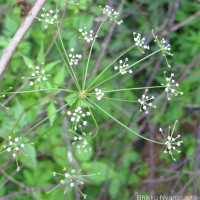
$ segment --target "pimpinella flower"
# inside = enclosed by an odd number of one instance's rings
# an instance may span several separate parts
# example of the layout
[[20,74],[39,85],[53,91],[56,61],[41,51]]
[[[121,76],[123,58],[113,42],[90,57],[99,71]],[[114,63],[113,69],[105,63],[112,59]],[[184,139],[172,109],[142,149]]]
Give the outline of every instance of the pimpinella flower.
[[74,54],[74,48],[71,48],[69,56],[69,63],[71,66],[76,65],[78,65],[79,59],[83,58],[82,57],[82,55],[78,54]]
[[144,49],[145,50],[149,50],[149,46],[145,44],[145,38],[140,35],[142,34],[134,32],[133,33],[134,40],[136,45],[142,53],[145,53]]
[[119,15],[119,13],[109,6],[108,5],[103,8],[100,6],[100,8],[104,16],[105,15],[108,19],[111,19],[109,20],[116,22],[119,26],[123,21],[122,20],[118,21],[117,19]]
[[166,75],[166,71],[164,71],[164,73],[165,83],[160,85],[165,86],[165,91],[167,94],[168,101],[169,100],[171,100],[171,97],[169,96],[175,95],[173,96],[183,95],[183,92],[180,92],[175,89],[179,86],[178,82],[177,84],[174,79],[173,80],[174,75],[172,72],[170,77],[167,77]]
[[159,130],[163,136],[166,142],[164,144],[166,145],[166,149],[164,151],[165,154],[170,154],[173,160],[176,161],[176,160],[173,155],[173,151],[178,152],[176,153],[181,153],[181,151],[176,149],[178,147],[180,147],[183,142],[184,141],[178,140],[180,137],[180,135],[176,136],[178,137],[173,137],[174,131],[176,124],[178,121],[177,119],[174,124],[174,126],[172,130],[171,131],[171,127],[169,125],[169,129],[166,137],[162,129],[160,128]]
[[[76,148],[78,152],[79,153],[83,152],[86,153],[87,153],[87,152],[92,150],[89,144],[89,143],[86,138],[87,136],[88,135],[84,132],[81,134],[80,134],[76,131],[71,131],[76,135],[73,137],[74,141],[73,140],[72,145],[76,146]],[[91,135],[90,133],[89,135]]]
[[49,193],[58,188],[65,188],[64,193],[65,194],[67,190],[67,188],[77,188],[80,193],[85,200],[87,196],[87,195],[81,192],[82,191],[78,188],[83,185],[87,182],[88,182],[86,178],[87,177],[95,175],[99,175],[97,174],[84,175],[80,174],[82,170],[77,171],[74,169],[67,171],[65,167],[63,170],[63,173],[59,173],[55,172],[52,173],[53,177],[59,177],[60,179],[60,183],[58,185],[48,192]]
[[25,146],[21,137],[15,137],[15,131],[13,136],[8,136],[8,138],[6,138],[2,136],[1,136],[5,141],[5,143],[3,147],[3,151],[1,152],[0,153],[0,154],[5,153],[11,154],[12,158],[14,158],[16,162],[17,166],[17,171],[21,170],[20,169],[18,162],[17,155],[20,153],[22,153],[26,155],[24,151],[23,150]]
[[154,100],[154,96],[149,97],[146,93],[148,92],[148,89],[146,89],[144,94],[143,94],[141,99],[138,99],[138,101],[140,104],[140,112],[142,112],[142,110],[146,111],[144,112],[148,114],[148,112],[147,108],[149,107],[156,108],[156,106],[151,103],[153,102],[149,102],[153,100]]
[[43,62],[41,67],[40,65],[34,66],[30,64],[28,67],[32,70],[31,76],[29,77],[22,77],[22,79],[26,78],[30,79],[30,83],[29,81],[30,86],[32,86],[36,84],[39,84],[40,89],[42,89],[43,82],[44,83],[49,79],[47,78],[51,75],[50,74],[46,74],[46,72],[44,68],[44,64]]
[[120,72],[120,74],[124,75],[125,74],[130,73],[131,74],[133,72],[130,68],[128,71],[129,66],[128,62],[127,64],[128,58],[125,58],[125,61],[121,60],[119,60],[119,65],[117,65],[113,68],[116,70]]
[[57,9],[55,10],[51,10],[47,11],[43,6],[42,11],[43,13],[39,16],[41,17],[35,17],[39,20],[38,21],[44,22],[45,25],[44,26],[45,29],[47,29],[49,25],[57,24],[59,23],[58,19],[58,15],[59,11]]
[[94,40],[93,34],[93,30],[88,31],[87,28],[88,27],[83,27],[85,28],[80,28],[79,31],[81,34],[81,36],[79,36],[79,40],[80,39],[84,40],[88,43]]
[[101,100],[103,98],[104,94],[101,89],[96,88],[95,90],[96,94],[97,100]]
[[171,48],[169,43],[167,43],[167,42],[163,37],[160,41],[158,38],[159,37],[155,35],[153,30],[152,29],[152,33],[154,37],[154,41],[158,46],[162,52],[162,54],[165,59],[168,66],[169,67],[171,67],[169,63],[168,62],[166,55],[174,56],[173,55],[171,52]]
[[86,113],[83,112],[81,107],[79,105],[74,111],[74,112],[69,111],[68,110],[67,115],[70,116],[70,121],[73,122],[73,130],[75,130],[76,132],[77,129],[82,127],[83,126],[87,126],[87,123],[89,123],[85,120],[86,116],[90,116],[91,115],[90,112],[86,112]]

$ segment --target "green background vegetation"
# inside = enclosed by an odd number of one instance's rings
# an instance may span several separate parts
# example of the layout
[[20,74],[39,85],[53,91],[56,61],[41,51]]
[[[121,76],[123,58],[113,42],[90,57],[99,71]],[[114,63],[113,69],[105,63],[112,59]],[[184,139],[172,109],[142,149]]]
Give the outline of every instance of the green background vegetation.
[[[173,56],[169,58],[171,69],[180,85],[179,90],[185,94],[167,103],[161,90],[153,90],[155,96],[160,95],[157,102],[158,109],[154,110],[149,116],[140,113],[137,104],[118,103],[104,100],[100,104],[107,111],[141,134],[159,140],[163,140],[159,132],[159,126],[167,130],[169,125],[173,126],[175,119],[180,120],[175,132],[180,135],[184,142],[181,154],[176,155],[177,161],[173,162],[170,156],[163,154],[164,147],[147,142],[128,132],[99,111],[95,109],[95,116],[100,128],[99,133],[92,143],[92,152],[85,154],[79,154],[73,149],[78,168],[82,169],[84,174],[100,172],[102,175],[90,177],[89,182],[81,190],[88,195],[88,199],[110,199],[117,200],[136,199],[135,195],[139,194],[168,195],[196,195],[200,194],[199,177],[195,174],[200,170],[199,160],[200,150],[196,142],[200,137],[199,111],[200,97],[200,64],[199,60],[200,54],[200,18],[195,16],[192,21],[183,23],[180,27],[176,25],[193,16],[200,8],[200,3],[196,1],[139,0],[133,1],[124,1],[121,17],[125,23],[116,27],[111,36],[106,53],[99,65],[100,70],[114,59],[118,55],[133,44],[133,32],[143,33],[148,38],[152,52],[156,49],[151,36],[151,30],[154,29],[159,36],[167,38],[171,45]],[[54,123],[62,115],[58,113],[43,123],[31,132],[27,137],[31,138],[48,130],[44,136],[34,141],[34,145],[29,145],[28,149],[29,157],[19,156],[19,161],[23,168],[19,173],[15,173],[16,166],[7,154],[0,154],[0,196],[13,195],[12,200],[43,199],[54,200],[75,199],[73,190],[68,189],[65,195],[61,188],[47,195],[44,187],[55,185],[57,180],[52,177],[52,171],[61,171],[65,165],[69,169],[70,164],[67,158],[67,147],[62,123]],[[69,101],[67,94],[63,94],[43,92],[35,92],[26,94],[19,94],[12,97],[8,94],[5,99],[0,99],[1,104],[8,99],[8,111],[1,107],[0,114],[0,134],[6,136],[18,119],[21,113],[25,112],[14,131],[18,134],[22,134],[43,119],[56,111],[60,106],[61,101]],[[30,90],[29,84],[25,85],[22,76],[30,76],[24,57],[31,59],[33,63],[42,62],[44,58],[43,54],[49,46],[56,31],[56,26],[51,26],[48,30],[44,30],[43,25],[36,20],[14,54],[3,76],[0,80],[0,92],[10,87],[15,91],[23,85],[23,90]],[[78,39],[78,29],[85,26],[95,30],[99,26],[98,17],[102,14],[98,6],[108,3],[117,9],[122,1],[88,0],[80,0],[80,7],[68,6],[62,27],[62,36],[66,49],[75,48],[77,52],[82,50],[82,44]],[[118,77],[104,85],[103,89],[134,87],[139,87],[147,85],[158,85],[163,79],[163,70],[168,68],[159,53],[139,65],[135,70],[133,76]],[[0,55],[24,19],[21,15],[23,7],[16,4],[16,0],[0,0]],[[55,44],[45,59],[47,70],[51,75],[51,81],[63,85],[68,85],[68,73],[62,62]],[[97,42],[94,47],[90,69],[91,72],[98,56],[102,50],[102,45],[108,34],[110,24],[106,23],[99,35]],[[144,91],[130,92],[124,93],[115,93],[113,97],[137,100]],[[128,53],[127,57],[134,62],[141,58],[141,53],[136,49]],[[45,6],[46,10],[55,8],[56,2],[52,0],[48,0]],[[58,4],[59,11],[62,12],[66,2],[61,0]],[[105,76],[110,76],[114,72],[110,70]],[[30,192],[28,188],[36,188],[34,192]],[[21,191],[29,191],[21,195],[17,194]],[[3,140],[0,140],[1,150]],[[32,104],[37,104],[27,109]]]

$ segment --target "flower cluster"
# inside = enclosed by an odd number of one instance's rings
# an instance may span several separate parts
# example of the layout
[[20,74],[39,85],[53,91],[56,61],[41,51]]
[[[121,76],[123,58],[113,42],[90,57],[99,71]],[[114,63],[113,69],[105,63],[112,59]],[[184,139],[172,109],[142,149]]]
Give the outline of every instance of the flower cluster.
[[149,46],[145,44],[145,38],[140,35],[142,34],[134,32],[133,33],[134,40],[136,45],[143,54],[144,52],[144,50],[149,50]]
[[69,55],[69,60],[70,58],[69,63],[71,66],[76,65],[78,65],[79,58],[80,60],[82,57],[82,55],[78,54],[74,54],[74,50],[72,47],[70,51],[71,53]]
[[43,6],[42,11],[44,12],[40,15],[40,19],[38,16],[37,18],[38,20],[44,22],[45,24],[44,28],[47,29],[49,25],[54,25],[52,24],[58,23],[58,19],[57,21],[59,11],[57,10],[51,10],[47,11]]
[[66,192],[68,187],[73,188],[75,188],[76,187],[81,194],[84,199],[86,199],[87,195],[82,193],[80,189],[79,190],[79,186],[84,185],[87,180],[83,177],[85,177],[85,175],[81,175],[80,172],[81,171],[80,169],[78,173],[75,169],[73,169],[67,173],[66,168],[64,168],[63,171],[63,173],[52,172],[53,177],[57,177],[56,176],[61,178],[60,181],[60,183],[58,185],[48,192],[49,193],[58,188],[67,188],[64,191],[64,195]]
[[146,95],[146,94],[148,91],[148,89],[146,89],[144,94],[143,94],[141,99],[138,99],[138,101],[140,104],[140,112],[142,112],[142,110],[146,111],[144,112],[148,114],[147,106],[148,107],[150,107],[155,108],[157,107],[150,102],[150,103],[147,102],[154,100],[154,96],[149,97],[149,96]]
[[[32,69],[31,77],[26,77],[29,78],[30,79],[30,83],[29,81],[30,86],[32,86],[36,83],[39,83],[41,89],[42,87],[42,83],[47,81],[47,79],[50,75],[45,73],[47,72],[44,69],[44,63],[42,63],[43,66],[42,67],[38,65],[36,66],[32,66],[31,63],[28,67],[31,69]],[[25,77],[22,77],[23,80]]]
[[[87,125],[87,121],[86,120],[82,120],[87,116],[90,116],[91,115],[90,112],[86,112],[86,113],[83,112],[81,107],[77,107],[74,111],[74,112],[69,111],[68,110],[67,115],[70,116],[71,123],[72,122],[76,123],[74,124],[74,128],[75,132],[79,127],[80,129],[82,125],[85,126]],[[80,123],[81,121],[81,125]]]
[[171,49],[170,44],[168,44],[166,40],[163,38],[160,40],[159,41],[158,36],[155,35],[153,30],[152,33],[154,37],[154,41],[158,46],[162,52],[163,57],[164,57],[169,68],[171,67],[169,63],[168,62],[166,55],[166,54],[172,56],[174,55],[171,53]]
[[174,75],[172,72],[170,77],[166,77],[166,71],[164,71],[165,84],[160,84],[163,86],[165,86],[165,91],[167,94],[168,101],[169,100],[171,100],[170,96],[172,95],[177,96],[180,94],[181,95],[183,95],[183,92],[180,92],[175,89],[175,88],[179,86],[179,84],[175,82],[174,78],[173,80]]
[[101,89],[96,89],[98,88],[95,89],[97,100],[101,100],[103,98],[104,94]]
[[21,170],[20,169],[19,164],[18,166],[17,154],[21,152],[25,154],[23,150],[25,146],[26,145],[22,142],[22,138],[20,137],[15,137],[15,133],[14,132],[14,137],[10,136],[7,137],[9,138],[6,138],[2,137],[5,139],[6,143],[3,147],[4,150],[0,153],[1,154],[5,152],[9,153],[10,155],[11,153],[12,159],[13,157],[16,161],[17,167],[17,171]]
[[103,8],[101,6],[100,8],[102,11],[103,15],[107,15],[105,16],[112,21],[116,22],[119,26],[123,21],[122,20],[118,21],[117,19],[119,15],[119,13],[109,6],[108,5]]
[[121,60],[119,62],[119,66],[115,66],[114,69],[119,71],[122,75],[129,73],[131,74],[133,72],[130,68],[128,71],[129,65],[128,63],[127,65],[128,58],[125,58],[125,61]]
[[[87,126],[88,122],[85,119],[86,117],[91,115],[91,113],[89,112],[84,113],[81,107],[77,107],[74,111],[74,112],[69,111],[68,110],[67,115],[70,116],[70,121],[74,123],[73,124],[72,129],[70,129],[68,130],[74,134],[72,145],[76,146],[76,148],[78,152],[79,153],[83,152],[86,153],[91,150],[90,146],[86,138],[87,136],[83,129],[83,127]],[[89,136],[91,134],[90,132]]]
[[173,155],[173,152],[171,151],[176,151],[177,153],[181,153],[181,151],[176,149],[176,147],[182,146],[180,145],[184,142],[180,140],[178,141],[177,141],[180,137],[180,135],[176,136],[178,137],[173,137],[175,126],[178,121],[176,119],[176,121],[172,130],[171,132],[171,127],[169,126],[168,134],[167,138],[165,135],[161,127],[159,130],[163,136],[166,142],[164,144],[166,145],[166,149],[164,151],[165,154],[170,154],[173,160],[176,161],[176,160]]
[[83,132],[82,135],[81,135],[76,132],[75,131],[76,137],[75,135],[73,139],[75,140],[72,142],[72,145],[75,145],[79,154],[80,153],[82,152],[87,153],[89,151],[91,151],[91,147],[90,147],[88,142],[86,138],[86,133]]
[[88,31],[87,28],[87,27],[82,28],[84,29],[80,28],[79,31],[81,34],[81,36],[79,36],[79,39],[87,40],[85,41],[88,43],[90,42],[93,41],[94,37],[93,39],[93,30]]

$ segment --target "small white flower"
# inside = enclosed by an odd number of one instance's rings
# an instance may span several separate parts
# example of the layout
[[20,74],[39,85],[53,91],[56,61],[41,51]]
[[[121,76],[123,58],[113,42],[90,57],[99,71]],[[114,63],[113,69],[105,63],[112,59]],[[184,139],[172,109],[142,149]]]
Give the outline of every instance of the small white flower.
[[166,75],[166,71],[164,71],[165,84],[164,82],[164,84],[160,84],[165,87],[165,91],[167,94],[168,101],[169,100],[171,100],[171,97],[169,96],[175,95],[173,96],[183,95],[183,92],[180,92],[175,89],[176,88],[180,85],[174,81],[176,80],[173,79],[174,75],[172,72],[170,77],[167,77]]
[[76,65],[78,65],[79,59],[83,58],[82,57],[82,55],[78,54],[74,54],[74,52],[73,54],[74,50],[72,47],[71,50],[69,51],[71,51],[69,55],[69,63],[71,66]]
[[174,56],[173,55],[171,52],[171,49],[170,44],[168,44],[166,40],[163,38],[160,40],[159,41],[158,36],[155,35],[153,30],[152,33],[154,38],[154,42],[157,44],[161,51],[163,56],[164,57],[169,68],[171,67],[169,63],[168,62],[166,55]]
[[44,23],[44,29],[46,29],[50,26],[49,25],[57,24],[60,22],[57,19],[59,11],[57,10],[52,10],[52,9],[48,11],[44,8],[42,8],[42,12],[44,12],[39,16],[41,17],[36,17],[38,20],[39,21]]
[[97,99],[97,100],[101,100],[103,98],[104,94],[101,89],[97,89],[96,87],[95,91]]
[[79,31],[81,34],[81,36],[79,36],[79,39],[85,40],[88,44],[89,43],[94,40],[93,34],[93,30],[88,31],[87,27],[83,27],[85,28],[80,28]]
[[128,73],[132,74],[134,72],[130,69],[129,68],[129,64],[127,64],[128,58],[125,58],[124,62],[123,60],[121,60],[119,61],[119,65],[114,67],[114,70],[121,72],[119,73],[123,75]]
[[149,46],[145,44],[145,38],[140,35],[142,34],[134,32],[133,31],[133,35],[135,43],[139,50],[143,53],[145,53],[145,50],[149,50]]
[[20,137],[15,137],[15,133],[14,131],[14,136],[12,137],[13,136],[8,136],[8,138],[4,138],[3,136],[3,138],[6,142],[4,146],[3,147],[4,150],[1,152],[0,153],[1,154],[5,152],[9,153],[16,161],[17,166],[17,170],[18,172],[20,168],[19,167],[18,162],[17,155],[22,152],[24,154],[23,150],[25,146],[24,142],[23,144],[22,142],[22,138]]
[[33,72],[31,73],[31,77],[22,77],[22,79],[27,78],[31,79],[30,80],[29,85],[32,86],[36,84],[37,83],[38,83],[40,88],[42,89],[42,83],[46,82],[48,79],[46,78],[50,76],[48,73],[47,75],[45,69],[44,71],[44,63],[41,64],[43,65],[41,68],[39,65],[35,66],[30,65],[28,66],[31,70],[32,69]]
[[56,176],[57,173],[56,172],[52,172],[52,175],[55,176]]
[[86,177],[91,176],[97,175],[99,174],[84,175],[80,174],[81,170],[78,171],[74,170],[74,169],[66,173],[66,168],[64,168],[62,173],[53,172],[52,174],[53,176],[57,175],[57,177],[60,177],[60,180],[58,185],[53,188],[53,189],[48,192],[49,193],[54,190],[58,188],[60,186],[66,190],[67,187],[72,188],[76,187],[84,199],[88,196],[87,195],[81,192],[80,188],[78,187],[83,185],[87,180],[86,181]]
[[146,95],[146,94],[148,91],[148,89],[146,89],[144,94],[143,94],[141,99],[138,99],[138,101],[140,104],[140,112],[142,112],[142,110],[146,111],[144,112],[148,114],[147,106],[148,107],[156,108],[157,107],[150,102],[150,103],[148,102],[154,100],[154,96],[149,97],[149,96]]
[[180,147],[183,142],[184,141],[177,141],[180,137],[180,135],[176,136],[178,137],[173,137],[174,132],[176,124],[179,121],[177,120],[176,119],[174,126],[172,130],[171,131],[171,127],[170,126],[168,131],[167,135],[168,133],[167,138],[165,135],[162,129],[160,128],[159,130],[163,136],[165,140],[166,149],[164,151],[165,154],[169,154],[172,158],[175,162],[176,160],[173,155],[173,151],[176,151],[177,153],[181,153],[181,151],[177,150],[176,147]]
[[100,5],[100,8],[104,16],[105,15],[108,19],[111,19],[109,20],[116,22],[119,26],[123,21],[122,20],[118,21],[117,19],[119,15],[119,13],[109,6],[107,4],[103,9]]

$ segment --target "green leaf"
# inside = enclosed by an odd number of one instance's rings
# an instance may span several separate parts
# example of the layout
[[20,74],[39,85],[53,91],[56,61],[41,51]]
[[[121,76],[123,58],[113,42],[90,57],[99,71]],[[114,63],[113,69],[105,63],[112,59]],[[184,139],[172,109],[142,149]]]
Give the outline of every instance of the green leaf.
[[55,120],[57,115],[56,112],[57,109],[53,102],[52,102],[48,105],[47,109],[47,113],[49,118],[50,125],[52,126],[52,125]]
[[77,94],[73,93],[71,94],[70,94],[65,97],[65,101],[71,106],[76,100],[77,98]]
[[54,82],[59,85],[62,85],[64,82],[66,75],[66,68],[63,66],[55,69],[58,69],[56,71],[57,73],[55,77],[54,78]]
[[25,148],[24,146],[23,152],[27,155],[25,156],[20,157],[20,159],[19,159],[21,162],[26,164],[26,166],[32,169],[36,169],[37,165],[36,154],[35,146],[31,143],[25,143]]
[[97,184],[97,185],[103,182],[108,179],[110,179],[113,175],[114,177],[114,172],[109,166],[102,162],[93,162],[89,163],[83,163],[83,168],[86,172],[87,170],[88,175],[91,174],[96,174],[92,176],[89,176],[88,178],[91,182],[93,184]]
[[[79,151],[78,151],[76,147],[75,152],[76,158],[80,161],[89,161],[92,156],[93,152],[92,149],[90,152],[89,150],[86,152],[83,151],[85,150]],[[88,146],[87,148],[89,148]]]
[[37,57],[37,61],[39,64],[43,63],[45,59],[44,54],[44,49],[43,42],[41,42],[41,46]]
[[140,182],[141,180],[141,178],[135,174],[132,174],[128,182],[130,184],[136,184]]
[[122,185],[119,179],[117,178],[113,178],[115,179],[112,179],[109,186],[109,190],[107,191],[109,191],[109,195],[113,198],[111,199],[116,199],[117,198],[121,188],[121,184]]
[[23,55],[22,56],[22,57],[26,65],[26,66],[33,65],[33,64],[32,60],[27,57]]

